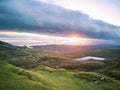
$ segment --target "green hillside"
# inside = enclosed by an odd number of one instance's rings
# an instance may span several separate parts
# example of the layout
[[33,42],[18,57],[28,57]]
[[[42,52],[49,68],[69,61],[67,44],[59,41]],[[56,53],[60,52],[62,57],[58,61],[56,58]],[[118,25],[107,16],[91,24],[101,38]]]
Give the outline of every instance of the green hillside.
[[[120,50],[120,47],[101,47],[93,46],[88,48],[81,48],[84,46],[75,46],[69,51],[70,50],[64,52],[64,50],[67,46],[58,47],[54,48],[55,50],[48,49],[44,48],[42,48],[42,50],[38,48],[28,48],[25,46],[22,47],[16,46],[11,45],[11,44],[0,41],[0,90],[120,90],[120,58],[119,54]],[[90,55],[104,57],[107,59],[104,61],[89,60],[87,61],[76,61],[72,59],[83,56],[88,56],[86,55]],[[70,49],[70,45],[69,48],[67,49]]]
[[17,67],[13,66],[2,61],[0,61],[0,90],[120,90],[120,83],[117,81],[103,75],[97,73],[87,72],[83,72],[75,73],[62,69],[55,69],[45,66],[41,66],[31,70],[27,70]]

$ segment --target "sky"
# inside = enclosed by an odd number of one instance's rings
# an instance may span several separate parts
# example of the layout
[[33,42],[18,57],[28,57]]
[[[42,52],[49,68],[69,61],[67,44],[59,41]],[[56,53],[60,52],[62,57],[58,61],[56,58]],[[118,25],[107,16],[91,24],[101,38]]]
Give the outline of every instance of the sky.
[[105,21],[105,22],[120,26],[120,17],[119,19],[120,11],[120,0],[42,0],[43,2],[52,3],[60,6],[66,8],[73,10],[76,10],[81,11],[86,14],[87,14],[91,17],[95,19],[97,19]]
[[120,45],[120,19],[118,16],[120,13],[119,9],[120,7],[120,0],[68,0],[0,0],[0,40],[5,41],[11,43],[15,45],[37,45],[58,44],[62,44],[83,45],[102,45],[100,44],[109,45]]

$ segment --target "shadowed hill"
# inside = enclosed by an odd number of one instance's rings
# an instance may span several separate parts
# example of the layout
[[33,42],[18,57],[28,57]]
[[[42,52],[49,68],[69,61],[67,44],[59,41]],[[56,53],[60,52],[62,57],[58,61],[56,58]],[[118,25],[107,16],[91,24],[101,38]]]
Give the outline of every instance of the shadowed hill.
[[0,42],[0,60],[10,61],[12,59],[16,57],[18,58],[21,57],[28,55],[30,54],[22,49],[25,49],[22,47],[14,46],[8,43],[1,41]]
[[2,45],[6,45],[13,46],[11,44],[1,41],[0,42],[0,46]]

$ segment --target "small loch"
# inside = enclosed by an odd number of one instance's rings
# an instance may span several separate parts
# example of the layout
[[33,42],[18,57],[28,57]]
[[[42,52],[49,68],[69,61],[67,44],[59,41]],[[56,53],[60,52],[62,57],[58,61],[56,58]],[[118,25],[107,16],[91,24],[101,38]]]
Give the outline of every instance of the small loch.
[[77,58],[73,59],[79,61],[92,60],[98,60],[103,61],[101,60],[106,60],[106,58],[93,56],[84,56],[86,57]]

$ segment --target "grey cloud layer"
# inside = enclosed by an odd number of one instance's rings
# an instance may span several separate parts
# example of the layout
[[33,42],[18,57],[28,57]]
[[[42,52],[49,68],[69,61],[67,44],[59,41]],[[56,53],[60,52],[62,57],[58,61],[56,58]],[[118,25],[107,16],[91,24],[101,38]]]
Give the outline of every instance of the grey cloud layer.
[[65,34],[65,35],[70,32],[74,32],[85,35],[92,38],[109,39],[120,39],[120,27],[114,26],[101,21],[91,19],[90,17],[78,11],[74,11],[62,8],[51,4],[47,3],[40,2],[36,0],[0,0],[0,29],[3,30],[13,30],[24,31],[41,32],[50,33]]

